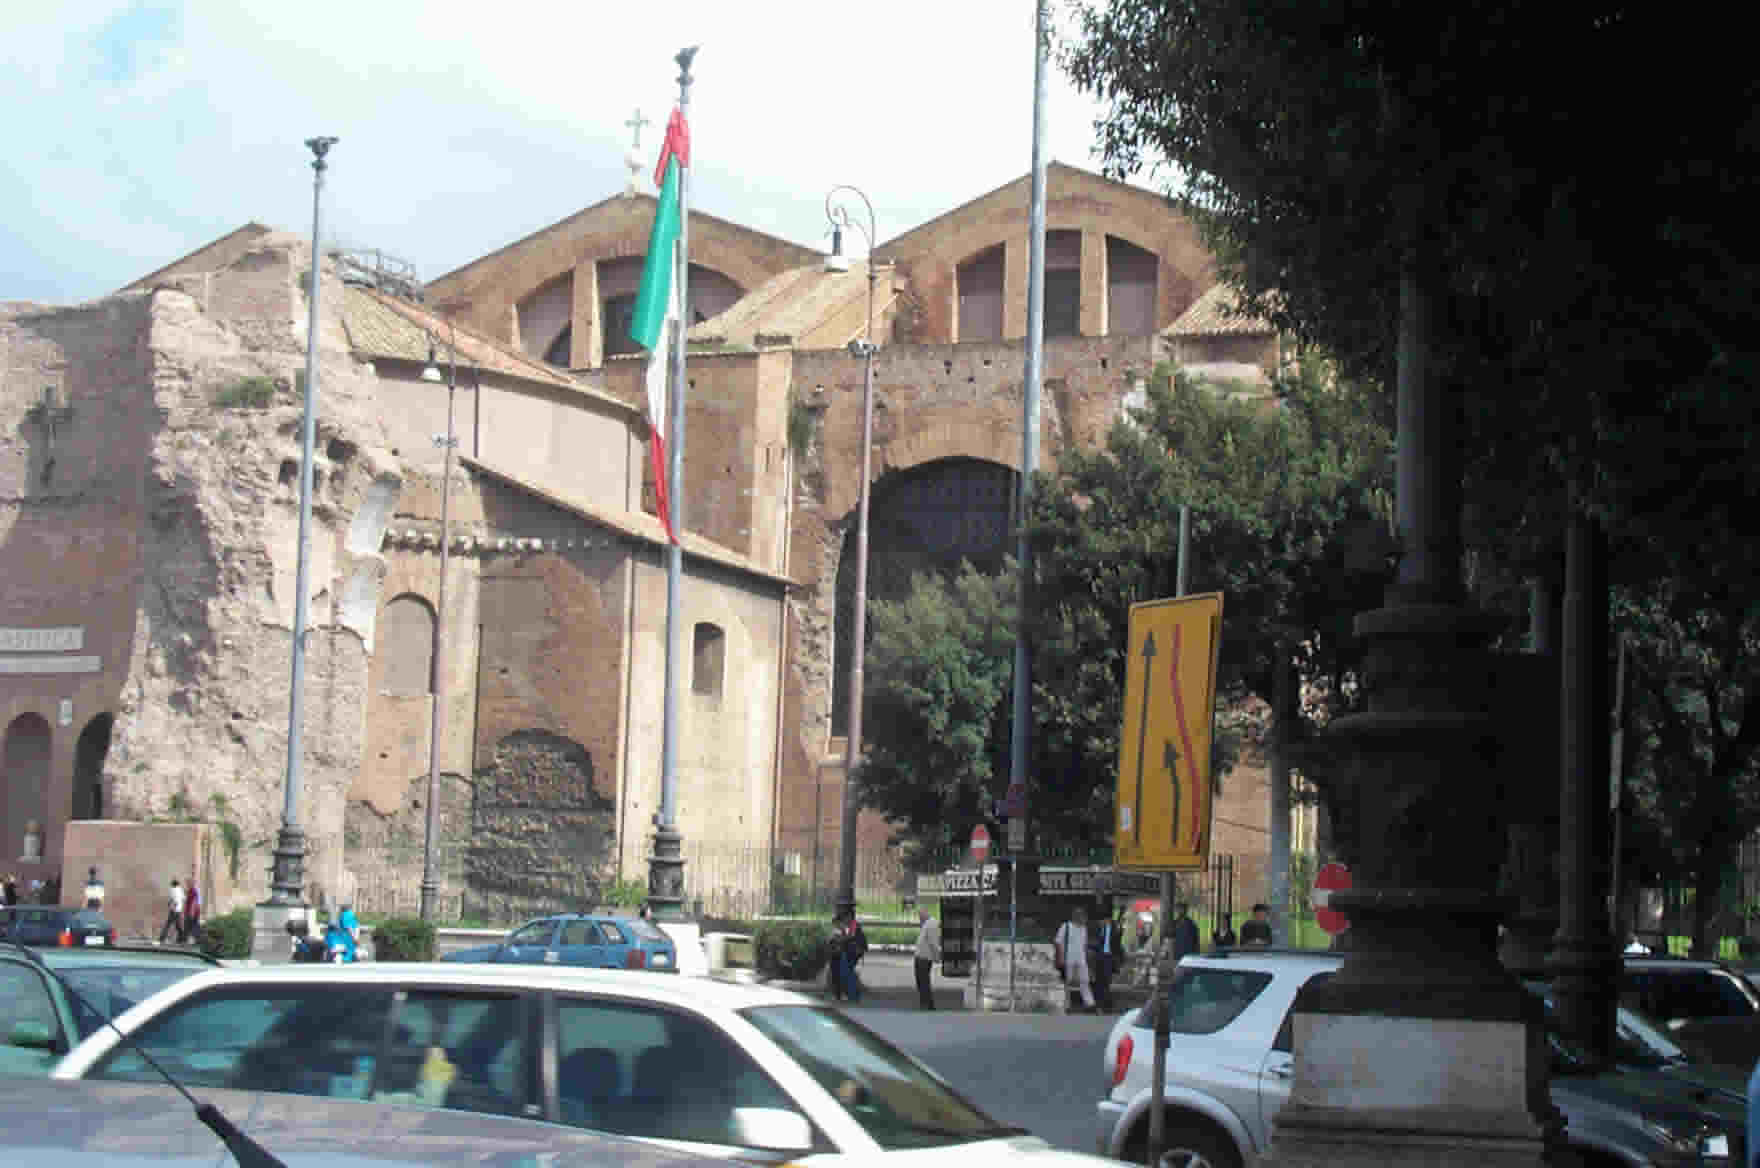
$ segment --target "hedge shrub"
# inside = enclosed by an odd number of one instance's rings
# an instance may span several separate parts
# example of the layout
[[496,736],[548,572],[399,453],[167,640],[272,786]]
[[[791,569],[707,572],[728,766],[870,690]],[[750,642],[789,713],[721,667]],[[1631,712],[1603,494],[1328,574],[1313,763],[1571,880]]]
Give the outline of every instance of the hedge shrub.
[[754,935],[755,958],[759,975],[765,978],[801,981],[812,981],[824,969],[829,959],[828,926],[819,922],[767,921],[759,924]]
[[253,910],[248,907],[242,907],[222,915],[207,918],[202,922],[201,949],[210,956],[222,959],[242,959],[250,957],[254,937]]
[[436,931],[433,924],[415,917],[391,917],[377,924],[372,931],[373,957],[379,961],[432,961],[435,956]]

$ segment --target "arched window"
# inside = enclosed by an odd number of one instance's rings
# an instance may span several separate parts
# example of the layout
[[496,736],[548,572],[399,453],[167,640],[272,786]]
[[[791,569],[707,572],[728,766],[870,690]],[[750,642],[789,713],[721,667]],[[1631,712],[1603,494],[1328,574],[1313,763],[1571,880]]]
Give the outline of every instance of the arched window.
[[958,305],[958,340],[963,342],[999,340],[1003,338],[1005,254],[1004,245],[998,244],[970,258],[958,266],[956,273]]
[[1063,337],[1080,335],[1081,307],[1081,232],[1077,230],[1056,230],[1046,232],[1043,315],[1044,336]]
[[395,696],[411,696],[429,693],[433,682],[434,611],[427,601],[413,594],[402,594],[388,602],[380,628],[384,662],[380,686],[381,692]]
[[1158,259],[1156,255],[1122,239],[1107,236],[1107,260],[1108,334],[1120,336],[1148,336],[1156,331],[1156,292]]
[[725,636],[723,630],[712,623],[702,622],[695,625],[693,635],[693,658],[692,693],[719,698],[722,692],[725,661]]
[[[520,343],[526,355],[535,359],[546,360],[555,355],[558,337],[572,324],[573,296],[573,275],[571,271],[540,287],[520,301],[517,308]],[[549,363],[568,365],[565,353],[562,360]]]
[[112,737],[113,717],[108,712],[92,717],[82,732],[77,743],[74,768],[71,819],[103,819],[102,771]]
[[0,813],[1,824],[0,848],[13,848],[8,856],[26,855],[24,841],[28,826],[34,820],[42,830],[47,830],[45,797],[50,775],[52,733],[48,721],[33,712],[15,717],[6,729],[0,756]]

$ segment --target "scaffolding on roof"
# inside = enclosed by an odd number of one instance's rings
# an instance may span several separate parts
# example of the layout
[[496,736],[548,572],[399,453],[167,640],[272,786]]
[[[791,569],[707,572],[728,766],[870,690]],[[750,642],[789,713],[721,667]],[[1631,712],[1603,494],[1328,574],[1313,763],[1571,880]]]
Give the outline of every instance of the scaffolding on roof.
[[415,302],[420,302],[424,299],[422,283],[417,279],[415,264],[377,249],[336,249],[330,253],[336,261],[339,272],[345,282],[370,287]]

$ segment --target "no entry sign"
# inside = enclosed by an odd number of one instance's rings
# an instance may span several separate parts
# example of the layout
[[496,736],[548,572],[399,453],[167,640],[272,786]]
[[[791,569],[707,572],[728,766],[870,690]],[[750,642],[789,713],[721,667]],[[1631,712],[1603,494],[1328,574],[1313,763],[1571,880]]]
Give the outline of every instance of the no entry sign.
[[1318,870],[1313,886],[1312,901],[1314,906],[1316,923],[1328,934],[1336,936],[1349,928],[1350,922],[1345,914],[1330,907],[1331,892],[1346,890],[1352,888],[1352,879],[1348,868],[1338,863],[1328,863]]
[[976,863],[981,865],[987,860],[991,847],[991,837],[986,826],[979,824],[974,828],[970,840],[970,850]]

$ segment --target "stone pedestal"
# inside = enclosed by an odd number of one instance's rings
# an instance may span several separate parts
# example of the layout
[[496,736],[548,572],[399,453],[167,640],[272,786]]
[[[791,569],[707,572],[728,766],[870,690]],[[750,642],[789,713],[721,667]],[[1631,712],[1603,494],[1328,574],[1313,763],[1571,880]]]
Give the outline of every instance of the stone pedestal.
[[253,912],[253,941],[251,957],[261,964],[283,964],[291,962],[294,940],[287,930],[287,925],[294,921],[305,921],[310,926],[316,921],[308,905],[286,905],[267,902],[255,906]]

